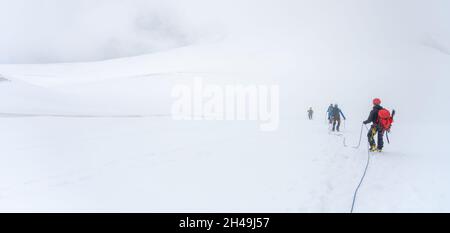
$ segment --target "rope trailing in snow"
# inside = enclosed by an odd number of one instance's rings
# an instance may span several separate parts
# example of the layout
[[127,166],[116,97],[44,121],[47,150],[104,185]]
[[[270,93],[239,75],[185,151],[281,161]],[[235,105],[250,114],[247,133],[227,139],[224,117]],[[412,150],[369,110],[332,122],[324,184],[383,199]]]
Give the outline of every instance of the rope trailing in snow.
[[[355,206],[358,193],[361,186],[364,180],[367,173],[368,168],[370,163],[370,147],[368,142],[367,147],[367,159],[364,171],[362,176],[353,194],[352,206],[351,207],[350,213],[353,213],[354,211]],[[358,145],[350,147],[354,149],[359,149],[360,145],[361,145],[364,126],[365,126],[368,132],[369,130],[366,125],[362,124],[361,127],[359,139]],[[342,134],[336,136],[343,137],[343,143],[344,147],[349,147],[346,143],[346,137]]]
[[[360,133],[359,140],[358,144],[356,146],[352,146],[352,148],[357,149],[360,147],[362,140],[363,131],[364,127],[364,123],[363,125],[362,123]],[[343,143],[344,147],[349,147],[346,143],[346,137],[343,137]]]
[[[350,213],[353,213],[354,211],[354,209],[358,192],[364,180],[367,173],[368,168],[370,163],[370,147],[368,142],[367,147],[367,160],[365,168],[363,174],[357,187],[355,190],[353,197],[353,199]],[[369,130],[367,127],[366,125],[366,129]],[[362,134],[362,129],[361,131],[361,136]],[[360,128],[363,129],[363,128],[364,127]]]

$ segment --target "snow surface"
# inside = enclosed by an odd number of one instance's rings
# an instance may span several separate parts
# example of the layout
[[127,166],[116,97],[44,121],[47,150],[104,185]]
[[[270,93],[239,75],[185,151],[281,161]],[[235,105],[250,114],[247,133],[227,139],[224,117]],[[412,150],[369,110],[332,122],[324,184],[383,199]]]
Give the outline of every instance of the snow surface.
[[[364,131],[362,146],[358,149],[343,146],[343,137],[329,133],[325,117],[326,108],[331,103],[338,103],[348,118],[342,131],[349,145],[357,144],[362,120],[367,119],[373,97],[381,97],[385,107],[397,110],[396,122],[383,154],[372,155],[368,172],[357,198],[355,212],[450,212],[450,158],[447,145],[449,129],[448,114],[450,59],[446,37],[450,32],[448,25],[436,26],[446,1],[412,1],[411,9],[399,3],[376,3],[353,5],[351,0],[342,5],[313,5],[308,9],[285,0],[278,8],[271,8],[269,1],[261,1],[260,7],[249,13],[257,18],[249,22],[239,20],[249,3],[239,7],[234,18],[228,22],[228,36],[146,55],[97,62],[21,65],[0,65],[0,73],[5,79],[0,81],[0,212],[293,212],[349,212],[353,194],[363,172],[367,157]],[[172,100],[170,93],[175,84],[191,82],[194,77],[202,77],[206,82],[220,84],[275,84],[280,86],[280,129],[273,132],[260,132],[257,121],[175,121],[169,116]],[[306,111],[311,105],[316,111],[314,121],[307,121]],[[425,17],[434,13],[434,19]],[[410,26],[411,19],[418,23]]]

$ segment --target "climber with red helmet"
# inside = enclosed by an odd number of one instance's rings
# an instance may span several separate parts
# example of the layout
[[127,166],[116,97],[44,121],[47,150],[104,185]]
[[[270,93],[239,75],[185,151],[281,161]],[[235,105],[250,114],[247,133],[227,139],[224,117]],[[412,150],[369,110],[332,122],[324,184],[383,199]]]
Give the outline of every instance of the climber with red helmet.
[[[389,111],[381,106],[381,101],[378,97],[373,100],[373,108],[367,120],[362,123],[365,124],[373,123],[368,133],[368,138],[370,146],[370,151],[375,152],[381,152],[383,148],[384,144],[383,138],[385,132],[389,132],[391,125],[393,121],[393,117],[391,116]],[[376,145],[374,137],[377,133],[377,143]],[[392,112],[395,114],[395,111]]]

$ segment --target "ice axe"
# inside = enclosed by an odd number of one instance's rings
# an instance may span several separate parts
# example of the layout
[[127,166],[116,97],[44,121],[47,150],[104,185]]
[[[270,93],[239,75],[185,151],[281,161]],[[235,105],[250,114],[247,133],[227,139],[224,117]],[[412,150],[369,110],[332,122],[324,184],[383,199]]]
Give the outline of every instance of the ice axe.
[[[390,131],[386,131],[386,136],[388,144],[390,144],[389,136],[388,136]],[[396,113],[396,112],[394,109],[392,112],[392,119],[393,119]]]

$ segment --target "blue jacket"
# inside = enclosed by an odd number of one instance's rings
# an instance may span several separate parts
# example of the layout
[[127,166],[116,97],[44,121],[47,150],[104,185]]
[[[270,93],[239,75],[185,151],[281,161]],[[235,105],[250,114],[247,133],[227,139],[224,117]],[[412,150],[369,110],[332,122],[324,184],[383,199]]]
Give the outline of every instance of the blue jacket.
[[332,116],[334,107],[331,105],[328,107],[327,114],[328,112],[328,117],[331,117]]

